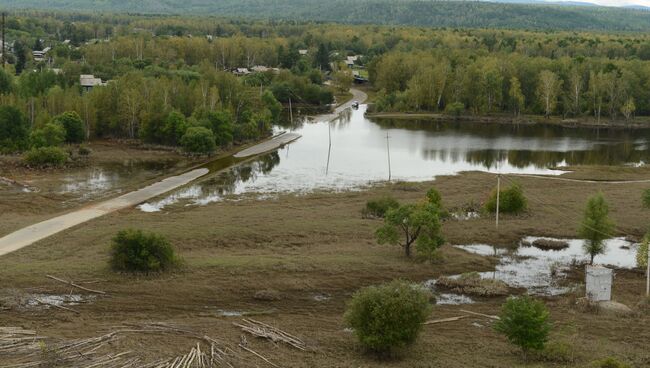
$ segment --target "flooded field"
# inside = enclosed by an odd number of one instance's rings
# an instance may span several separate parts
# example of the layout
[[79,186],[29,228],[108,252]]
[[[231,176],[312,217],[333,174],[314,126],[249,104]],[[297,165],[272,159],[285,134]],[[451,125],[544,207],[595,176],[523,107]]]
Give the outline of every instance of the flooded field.
[[[452,175],[464,171],[480,171],[553,175],[562,174],[562,167],[577,165],[642,165],[650,160],[650,131],[634,131],[542,126],[449,122],[445,123],[422,120],[367,119],[364,115],[366,106],[362,105],[358,110],[349,110],[330,123],[304,121],[288,129],[302,135],[300,139],[274,152],[249,160],[239,160],[232,157],[218,160],[208,165],[213,174],[188,188],[184,188],[160,200],[144,204],[141,209],[147,211],[158,211],[174,203],[201,205],[250,193],[267,198],[270,193],[303,193],[320,190],[334,191],[354,190],[390,179],[394,181],[427,181],[441,175]],[[285,128],[277,127],[277,132]]]
[[[530,237],[524,238],[518,248],[512,251],[483,244],[465,245],[457,245],[456,247],[475,254],[499,257],[499,262],[494,271],[480,273],[481,277],[501,280],[507,283],[510,287],[526,289],[530,294],[551,296],[563,294],[569,291],[572,287],[562,282],[570,267],[583,265],[590,260],[583,250],[584,240],[578,239],[559,239],[559,241],[566,242],[569,246],[560,250],[543,250],[531,245],[535,240],[551,238]],[[636,264],[635,258],[637,245],[622,238],[614,238],[605,241],[606,250],[605,254],[596,256],[594,263],[619,268],[633,268]]]

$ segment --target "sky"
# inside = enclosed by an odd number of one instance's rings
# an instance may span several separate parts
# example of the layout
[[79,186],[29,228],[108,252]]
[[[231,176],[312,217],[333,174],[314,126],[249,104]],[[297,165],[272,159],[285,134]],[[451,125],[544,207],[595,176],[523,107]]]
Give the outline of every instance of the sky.
[[[577,0],[582,2],[587,2],[607,6],[620,6],[639,5],[646,6],[650,7],[650,0]],[[574,0],[549,0],[555,2],[570,1],[577,1]]]

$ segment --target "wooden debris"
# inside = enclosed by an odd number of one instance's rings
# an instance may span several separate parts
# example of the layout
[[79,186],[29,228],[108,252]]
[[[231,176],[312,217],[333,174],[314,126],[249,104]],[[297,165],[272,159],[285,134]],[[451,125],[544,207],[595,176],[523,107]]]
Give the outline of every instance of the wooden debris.
[[297,349],[305,351],[307,348],[306,344],[299,338],[277,328],[271,326],[262,322],[251,319],[243,319],[242,324],[236,323],[232,323],[236,326],[242,329],[242,331],[246,332],[258,337],[269,339],[274,342],[283,342]]
[[274,367],[279,368],[279,366],[275,364],[270,361],[265,357],[251,349],[246,346],[245,344],[241,343],[240,342],[239,347],[252,354],[258,357],[270,365]]
[[75,313],[76,314],[80,314],[80,312],[71,308],[70,308],[52,303],[46,302],[39,299],[33,299],[35,300],[39,303],[45,305],[51,306],[59,309]]
[[430,320],[423,323],[425,325],[435,324],[449,322],[457,321],[462,319],[468,317],[467,315],[462,315],[464,316],[459,316],[446,318],[434,320]]
[[106,294],[104,291],[95,290],[84,287],[77,284],[71,281],[67,281],[51,275],[46,275],[46,277],[66,284],[92,293],[101,294],[103,295]]
[[466,310],[460,309],[460,312],[466,313],[470,314],[484,317],[495,320],[500,320],[500,318],[499,316],[483,314],[484,313],[479,313]]

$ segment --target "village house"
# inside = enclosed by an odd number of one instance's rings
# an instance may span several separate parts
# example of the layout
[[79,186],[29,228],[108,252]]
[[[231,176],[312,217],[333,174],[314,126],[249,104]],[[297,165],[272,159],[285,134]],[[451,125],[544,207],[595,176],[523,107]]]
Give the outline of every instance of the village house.
[[51,47],[47,47],[42,50],[39,51],[37,50],[32,51],[33,60],[38,62],[46,60],[47,56],[47,55],[51,49]]
[[80,84],[84,92],[87,92],[91,90],[96,86],[105,86],[106,84],[107,83],[102,81],[101,78],[97,78],[96,79],[94,75],[80,75]]

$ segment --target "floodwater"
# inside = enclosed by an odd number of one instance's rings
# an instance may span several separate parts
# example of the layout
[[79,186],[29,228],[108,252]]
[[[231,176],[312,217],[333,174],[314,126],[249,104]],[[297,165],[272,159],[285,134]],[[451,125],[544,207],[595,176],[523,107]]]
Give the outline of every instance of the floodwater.
[[[503,281],[513,288],[526,288],[530,294],[539,295],[559,295],[570,291],[571,287],[562,282],[571,266],[588,263],[589,258],[583,251],[584,240],[578,239],[562,239],[542,238],[565,241],[570,245],[566,248],[561,250],[542,250],[533,246],[526,246],[541,237],[530,237],[523,238],[519,247],[513,251],[481,244],[467,245],[457,245],[456,247],[475,254],[498,257],[499,261],[494,271],[480,273],[483,278],[495,278]],[[637,245],[629,242],[623,238],[613,238],[605,241],[606,253],[595,257],[594,264],[612,266],[619,268],[633,268],[636,264],[635,258]]]
[[455,122],[439,122],[410,119],[368,119],[364,115],[367,106],[363,105],[357,110],[348,110],[331,123],[303,121],[290,128],[276,127],[276,132],[285,129],[303,135],[300,139],[273,152],[248,160],[243,160],[230,157],[214,161],[207,166],[213,173],[194,185],[180,190],[160,200],[142,205],[141,210],[158,211],[172,204],[200,205],[249,194],[264,198],[282,193],[305,193],[320,190],[336,191],[361,189],[366,186],[391,179],[405,181],[427,181],[441,175],[452,175],[464,171],[479,171],[553,175],[562,174],[561,167],[576,165],[641,165],[650,161],[650,130],[634,131],[535,125],[520,125]]

